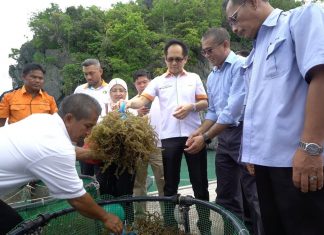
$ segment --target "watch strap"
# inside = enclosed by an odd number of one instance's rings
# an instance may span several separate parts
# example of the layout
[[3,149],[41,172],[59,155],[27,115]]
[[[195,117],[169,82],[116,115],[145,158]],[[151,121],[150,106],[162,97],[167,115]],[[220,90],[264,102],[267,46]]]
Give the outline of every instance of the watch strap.
[[206,144],[210,144],[211,143],[211,139],[208,137],[207,133],[204,133],[203,136],[204,141]]
[[315,143],[308,143],[301,141],[299,141],[298,147],[302,149],[308,154],[312,156],[316,156],[320,155],[323,151],[323,146],[320,145]]

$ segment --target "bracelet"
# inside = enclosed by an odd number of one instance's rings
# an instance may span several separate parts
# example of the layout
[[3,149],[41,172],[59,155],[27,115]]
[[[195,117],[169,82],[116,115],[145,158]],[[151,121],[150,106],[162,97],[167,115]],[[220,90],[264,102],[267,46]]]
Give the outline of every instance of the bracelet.
[[195,103],[191,104],[193,105],[192,112],[196,112],[197,110],[196,104]]

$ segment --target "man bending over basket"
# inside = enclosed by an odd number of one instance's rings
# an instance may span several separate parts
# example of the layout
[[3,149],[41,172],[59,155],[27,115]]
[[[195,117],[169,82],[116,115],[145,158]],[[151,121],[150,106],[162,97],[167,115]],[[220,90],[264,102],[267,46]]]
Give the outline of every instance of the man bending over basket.
[[[93,98],[85,94],[75,94],[65,98],[62,103],[60,108],[58,114],[35,114],[30,116],[19,122],[0,128],[0,196],[6,194],[12,190],[24,185],[28,182],[38,179],[42,180],[48,187],[51,195],[56,198],[65,199],[79,212],[84,216],[100,220],[104,223],[105,227],[116,234],[121,234],[123,227],[122,223],[117,216],[107,213],[99,206],[95,202],[83,187],[83,182],[79,177],[75,167],[76,157],[76,153],[74,143],[89,134],[93,126],[96,125],[98,117],[101,112],[101,108],[98,102]],[[5,234],[22,221],[22,219],[17,212],[5,203],[0,200],[0,234]]]

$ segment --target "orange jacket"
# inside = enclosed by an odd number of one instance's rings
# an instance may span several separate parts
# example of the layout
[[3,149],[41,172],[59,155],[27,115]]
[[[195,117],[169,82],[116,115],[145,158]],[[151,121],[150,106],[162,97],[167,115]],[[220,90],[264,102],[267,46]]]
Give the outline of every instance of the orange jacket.
[[23,119],[28,116],[34,113],[45,113],[52,114],[58,111],[56,103],[53,97],[47,94],[47,92],[40,90],[38,95],[33,98],[31,94],[27,93],[27,92],[24,86],[21,88],[4,94],[0,102],[0,118],[9,118],[8,123],[10,124],[18,121]]

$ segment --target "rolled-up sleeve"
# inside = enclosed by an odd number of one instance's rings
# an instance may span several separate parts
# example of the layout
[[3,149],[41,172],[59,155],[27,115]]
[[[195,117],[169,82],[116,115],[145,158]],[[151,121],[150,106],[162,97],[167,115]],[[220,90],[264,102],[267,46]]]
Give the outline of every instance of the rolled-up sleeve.
[[229,92],[229,96],[227,101],[227,105],[225,106],[223,110],[220,114],[218,118],[217,123],[224,124],[233,124],[238,125],[240,120],[242,119],[243,112],[243,108],[245,93],[244,81],[242,76],[240,72],[240,66],[236,65],[232,71],[232,85]]

